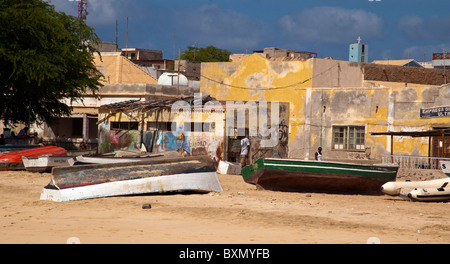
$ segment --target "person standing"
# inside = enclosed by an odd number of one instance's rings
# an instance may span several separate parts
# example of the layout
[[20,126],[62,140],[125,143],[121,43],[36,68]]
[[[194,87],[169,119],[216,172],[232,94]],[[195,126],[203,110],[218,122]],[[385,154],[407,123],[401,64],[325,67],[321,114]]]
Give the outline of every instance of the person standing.
[[315,154],[315,159],[319,161],[323,160],[322,159],[322,149],[323,148],[319,147],[317,152]]
[[241,139],[241,146],[240,159],[240,163],[242,168],[249,164],[248,163],[248,157],[250,145],[250,139],[249,141],[248,136],[247,133],[243,139]]

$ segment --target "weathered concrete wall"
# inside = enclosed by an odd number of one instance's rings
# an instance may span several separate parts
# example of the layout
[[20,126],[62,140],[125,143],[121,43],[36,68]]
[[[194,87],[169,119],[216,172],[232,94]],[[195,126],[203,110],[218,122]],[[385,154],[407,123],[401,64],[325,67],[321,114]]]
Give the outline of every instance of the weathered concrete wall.
[[118,84],[116,83],[131,84],[142,83],[157,84],[157,79],[152,76],[143,70],[138,66],[127,59],[123,55],[122,57],[120,52],[108,52],[104,53],[103,52],[101,57],[96,55],[94,57],[94,62],[96,66],[104,76],[103,83],[108,84]]
[[363,75],[362,63],[324,59],[320,59],[316,58],[309,61],[313,63],[314,75],[313,73],[312,88],[323,87],[362,87]]
[[252,101],[285,102],[289,103],[289,118],[287,119],[289,126],[289,149],[288,157],[304,157],[305,153],[310,148],[305,148],[305,133],[309,126],[305,126],[304,101],[305,103],[307,93],[306,88],[311,86],[312,64],[307,61],[271,61],[264,58],[257,54],[253,54],[244,58],[240,61],[234,62],[202,63],[202,75],[205,76],[201,79],[200,88],[202,93],[210,95],[221,101]]
[[[239,61],[224,63],[207,63],[202,66],[202,74],[208,78],[201,79],[201,91],[221,100],[231,100],[256,101],[260,100],[290,102],[289,119],[289,157],[313,159],[315,152],[320,145],[324,148],[324,159],[335,160],[380,160],[382,155],[390,153],[391,146],[394,145],[394,154],[420,155],[424,156],[428,155],[428,138],[395,137],[393,143],[389,136],[371,136],[370,132],[430,130],[434,127],[450,127],[450,117],[426,119],[420,117],[420,109],[446,106],[450,104],[450,88],[446,86],[434,86],[442,77],[438,71],[396,66],[377,65],[320,59],[310,59],[306,61],[271,61],[256,54],[245,57]],[[365,128],[364,145],[362,149],[350,150],[333,149],[333,126],[359,126]],[[433,85],[423,85],[429,82]],[[405,80],[409,81],[405,87]]]

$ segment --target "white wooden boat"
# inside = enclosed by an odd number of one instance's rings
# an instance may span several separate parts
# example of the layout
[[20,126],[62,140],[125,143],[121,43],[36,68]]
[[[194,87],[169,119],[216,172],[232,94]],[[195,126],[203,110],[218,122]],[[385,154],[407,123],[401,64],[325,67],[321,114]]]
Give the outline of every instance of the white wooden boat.
[[158,193],[178,191],[219,192],[223,191],[217,176],[213,161],[208,157],[202,157],[176,158],[169,159],[163,157],[141,162],[110,164],[98,164],[62,167],[57,167],[52,170],[52,178],[50,184],[44,187],[41,196],[42,200],[65,201],[123,195],[127,195],[149,193]]
[[122,157],[100,156],[77,156],[74,161],[73,165],[99,164],[105,164],[124,163],[128,163],[145,161],[151,159],[158,157],[162,157],[164,155],[158,154],[154,154],[156,155],[150,155],[142,157]]
[[394,196],[399,195],[400,195],[402,189],[406,189],[411,190],[417,188],[438,188],[442,186],[443,184],[448,183],[450,182],[450,178],[443,178],[441,179],[432,180],[424,181],[403,182],[399,182],[391,181],[382,185],[381,190],[383,193]]
[[202,173],[197,173],[177,174],[146,178],[130,180],[110,182],[99,184],[64,189],[48,188],[44,188],[41,194],[40,200],[50,200],[60,202],[104,197],[141,194],[170,192],[179,191],[216,192],[223,192],[223,190],[217,176],[217,172],[204,172]]
[[32,172],[51,172],[51,171],[53,167],[64,166],[68,166],[72,164],[73,164],[74,157],[72,156],[60,156],[42,155],[44,156],[34,157],[27,157],[23,156],[22,159],[23,164],[26,170]]

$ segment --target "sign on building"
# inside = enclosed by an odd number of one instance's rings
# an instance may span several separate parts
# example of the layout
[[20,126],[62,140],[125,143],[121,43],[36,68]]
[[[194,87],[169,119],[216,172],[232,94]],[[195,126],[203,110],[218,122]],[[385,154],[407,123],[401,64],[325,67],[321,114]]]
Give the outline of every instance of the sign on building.
[[426,109],[420,109],[420,117],[422,118],[426,118],[445,117],[450,117],[450,106],[448,107],[438,107]]

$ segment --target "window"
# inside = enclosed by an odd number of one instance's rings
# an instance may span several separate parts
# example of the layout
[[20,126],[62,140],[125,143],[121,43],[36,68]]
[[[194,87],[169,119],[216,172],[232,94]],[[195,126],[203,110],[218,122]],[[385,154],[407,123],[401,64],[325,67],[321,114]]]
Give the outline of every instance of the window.
[[139,130],[139,126],[138,122],[111,122],[111,129],[114,130]]
[[332,147],[336,150],[364,150],[365,138],[365,126],[333,126],[333,143]]
[[190,128],[190,132],[214,132],[215,130],[215,123],[210,123],[204,122],[206,123],[192,122],[186,122],[184,123],[184,127],[185,131],[189,126]]
[[149,121],[151,122],[147,122],[147,131],[157,131],[155,130],[162,131],[171,131],[171,128],[172,122],[167,122],[159,121],[161,122]]

